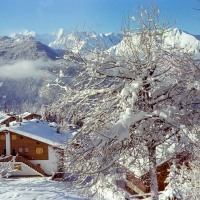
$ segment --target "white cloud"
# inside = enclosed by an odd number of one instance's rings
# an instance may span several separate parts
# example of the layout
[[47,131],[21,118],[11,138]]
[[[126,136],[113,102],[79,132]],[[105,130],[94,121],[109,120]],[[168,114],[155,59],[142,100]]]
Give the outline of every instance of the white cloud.
[[29,77],[36,78],[41,78],[43,75],[42,66],[43,68],[45,66],[45,62],[41,60],[32,61],[28,60],[24,60],[22,61],[16,61],[15,63],[9,64],[4,65],[0,66],[0,78],[9,78],[16,79],[31,78]]

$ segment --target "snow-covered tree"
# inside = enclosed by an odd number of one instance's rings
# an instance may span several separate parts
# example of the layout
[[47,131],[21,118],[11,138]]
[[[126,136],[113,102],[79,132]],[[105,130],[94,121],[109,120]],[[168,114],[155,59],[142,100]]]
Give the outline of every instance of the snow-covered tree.
[[[192,128],[199,125],[199,110],[194,108],[200,98],[200,85],[199,81],[200,73],[200,69],[198,64],[193,58],[192,54],[185,49],[179,47],[179,43],[171,45],[166,39],[171,30],[167,25],[160,22],[159,10],[153,6],[151,9],[142,8],[142,11],[138,13],[137,17],[132,17],[130,23],[128,22],[123,32],[123,41],[117,46],[106,51],[100,51],[90,52],[86,55],[79,54],[73,55],[68,54],[65,58],[70,60],[70,64],[78,65],[76,79],[65,85],[64,78],[68,77],[62,70],[62,74],[51,86],[58,87],[62,93],[61,99],[48,108],[57,115],[65,116],[66,122],[72,126],[76,127],[72,119],[75,118],[81,120],[81,125],[73,139],[66,146],[67,155],[66,160],[68,173],[73,175],[70,180],[80,186],[91,185],[97,183],[100,177],[110,174],[117,174],[120,164],[125,165],[129,162],[129,167],[135,167],[138,160],[144,158],[147,163],[142,163],[150,173],[152,200],[158,200],[158,188],[156,167],[157,165],[157,148],[165,154],[166,149],[161,147],[168,141],[172,141],[178,145],[180,141],[184,141],[182,147],[184,149],[187,142],[189,145],[189,139],[184,140]],[[174,147],[174,154],[178,148]]]

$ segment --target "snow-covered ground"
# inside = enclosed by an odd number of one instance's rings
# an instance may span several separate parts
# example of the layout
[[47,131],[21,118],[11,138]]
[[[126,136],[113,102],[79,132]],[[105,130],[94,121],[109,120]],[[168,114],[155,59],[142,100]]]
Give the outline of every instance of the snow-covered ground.
[[0,180],[0,199],[3,200],[53,200],[51,199],[60,200],[87,200],[83,197],[81,197],[76,194],[68,189],[65,183],[52,181],[47,178],[42,178],[38,177],[36,178],[12,178]]

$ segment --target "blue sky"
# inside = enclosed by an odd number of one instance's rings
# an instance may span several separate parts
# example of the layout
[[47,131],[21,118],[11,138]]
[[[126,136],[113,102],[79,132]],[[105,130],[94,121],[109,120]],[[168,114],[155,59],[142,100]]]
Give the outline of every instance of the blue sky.
[[[118,32],[121,30],[122,18],[125,13],[132,13],[136,7],[146,2],[145,0],[0,0],[0,35],[8,35],[13,32],[19,32],[25,29],[32,30],[41,33],[50,33],[59,28],[63,28],[69,30],[73,29],[96,30],[103,33],[114,32]],[[200,1],[199,3],[195,0],[152,0],[152,2],[157,2],[159,8],[164,16],[173,22],[176,20],[176,24],[174,26],[191,33],[200,35],[200,12],[193,9],[195,7],[200,7]]]

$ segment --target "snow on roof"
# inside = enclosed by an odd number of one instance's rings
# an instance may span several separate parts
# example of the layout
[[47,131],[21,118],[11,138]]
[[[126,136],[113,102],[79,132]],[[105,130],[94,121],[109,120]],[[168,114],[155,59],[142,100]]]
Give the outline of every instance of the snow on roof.
[[5,114],[7,113],[0,112],[0,124],[11,117],[12,116]]
[[31,114],[32,113],[26,112],[23,113],[19,115],[23,118]]
[[23,120],[23,122],[17,122],[15,121],[10,123],[10,127],[4,127],[0,128],[0,131],[6,130],[31,138],[50,145],[55,146],[62,148],[63,148],[64,143],[68,141],[71,137],[72,138],[74,131],[69,130],[67,131],[62,131],[58,134],[56,131],[56,128],[51,126],[48,122],[44,122],[39,120],[34,119],[32,120]]

